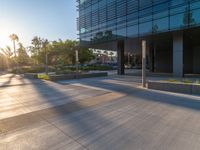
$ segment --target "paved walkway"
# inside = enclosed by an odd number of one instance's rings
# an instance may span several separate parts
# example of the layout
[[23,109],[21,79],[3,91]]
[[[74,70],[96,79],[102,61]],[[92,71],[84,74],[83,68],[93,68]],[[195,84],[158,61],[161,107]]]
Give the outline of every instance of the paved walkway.
[[55,150],[59,149],[68,150],[144,150],[200,150],[200,97],[194,96],[147,90],[140,89],[140,77],[131,77],[113,76],[105,78],[98,78],[68,81],[56,83],[45,81],[23,79],[21,76],[5,75],[0,77],[0,83],[4,86],[0,88],[0,150],[28,150],[32,149],[49,150]]

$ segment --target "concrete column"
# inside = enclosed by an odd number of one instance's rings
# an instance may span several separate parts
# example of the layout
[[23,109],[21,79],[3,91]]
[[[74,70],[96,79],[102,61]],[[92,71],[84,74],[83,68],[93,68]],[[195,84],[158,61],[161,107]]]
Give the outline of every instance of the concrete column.
[[146,41],[144,40],[142,40],[142,84],[145,89],[146,86]]
[[183,34],[181,33],[175,33],[173,36],[173,73],[174,77],[183,77]]
[[154,52],[155,50],[154,43],[151,43],[149,47],[149,59],[150,71],[153,72],[155,71],[155,64],[154,66],[155,62],[155,56],[154,58],[155,54]]
[[118,41],[117,43],[117,47],[118,61],[118,75],[124,75],[125,74],[124,67],[124,41]]

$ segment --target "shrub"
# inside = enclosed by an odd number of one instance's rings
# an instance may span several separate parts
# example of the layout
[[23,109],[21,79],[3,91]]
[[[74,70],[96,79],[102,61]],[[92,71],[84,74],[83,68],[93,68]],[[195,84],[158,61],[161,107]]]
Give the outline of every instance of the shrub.
[[[35,67],[27,66],[22,66],[24,67],[20,67],[17,72],[17,68],[12,69],[11,73],[17,73],[18,72],[22,74],[25,73],[40,73],[45,72],[45,66],[33,66]],[[55,68],[50,66],[48,68],[49,72],[51,72],[55,71]]]
[[[108,70],[112,70],[112,66],[105,66],[107,65],[99,66],[95,65],[91,65],[89,66],[79,66],[79,70],[85,71],[96,70],[103,71]],[[76,70],[76,66],[66,66],[65,69],[69,70],[74,71]]]
[[38,74],[37,77],[39,79],[49,80],[49,76],[46,74]]
[[192,81],[188,79],[184,79],[183,82],[184,83],[192,83]]
[[174,79],[169,79],[166,81],[171,82],[180,82],[178,80]]
[[196,84],[200,84],[200,80],[196,80],[195,83]]
[[65,70],[56,70],[56,74],[69,74],[73,72],[74,72],[74,71],[67,69],[63,69]]

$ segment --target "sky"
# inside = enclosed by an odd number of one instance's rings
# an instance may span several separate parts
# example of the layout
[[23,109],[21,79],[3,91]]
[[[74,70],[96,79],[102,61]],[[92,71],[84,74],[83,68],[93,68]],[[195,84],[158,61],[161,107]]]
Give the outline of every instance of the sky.
[[12,42],[10,41],[9,36],[13,33],[17,34],[19,38],[20,42],[21,42],[26,46],[30,45],[31,40],[34,36],[38,36],[49,39],[50,41],[60,39],[70,39],[77,40],[77,26],[76,19],[78,15],[76,6],[77,6],[76,0],[0,0],[0,47],[3,48],[7,45],[11,46]]

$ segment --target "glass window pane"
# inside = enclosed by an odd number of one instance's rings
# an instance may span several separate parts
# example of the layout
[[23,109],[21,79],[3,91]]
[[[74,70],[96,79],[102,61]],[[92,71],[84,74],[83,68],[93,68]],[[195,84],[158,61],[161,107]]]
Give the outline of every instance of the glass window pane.
[[159,20],[154,20],[152,30],[154,33],[162,31],[164,31],[168,30],[169,26],[168,28],[169,20],[167,16],[166,18],[158,19]]
[[126,28],[120,28],[122,29],[117,29],[117,38],[119,39],[127,37],[126,36]]
[[181,28],[182,28],[186,26],[187,26],[187,21],[184,21],[188,19],[187,18],[185,14],[177,14],[179,15],[170,16],[170,29]]
[[141,35],[149,33],[153,32],[152,31],[152,22],[148,22],[140,24],[139,25],[139,34]]
[[134,26],[127,27],[127,37],[134,37],[138,36],[138,25],[134,25]]
[[191,11],[190,15],[189,13],[190,18],[189,21],[190,25],[195,25],[200,24],[200,9],[195,10]]

